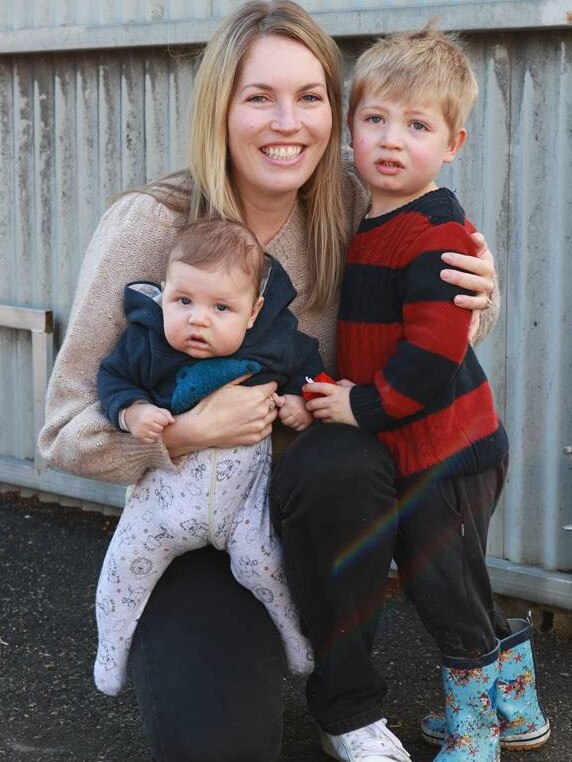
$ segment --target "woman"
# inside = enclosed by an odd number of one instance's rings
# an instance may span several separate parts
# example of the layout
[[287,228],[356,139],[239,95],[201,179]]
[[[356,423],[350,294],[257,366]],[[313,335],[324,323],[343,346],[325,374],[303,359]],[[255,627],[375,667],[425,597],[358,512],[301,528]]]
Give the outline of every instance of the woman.
[[[235,384],[224,387],[175,420],[159,443],[143,445],[109,427],[98,405],[95,386],[96,368],[123,328],[121,297],[124,282],[137,279],[159,280],[179,224],[210,212],[244,221],[265,248],[285,266],[299,294],[292,306],[302,330],[317,337],[326,366],[333,372],[333,343],[338,289],[346,239],[368,207],[365,191],[349,161],[341,159],[341,85],[339,52],[332,39],[294,2],[249,2],[223,21],[205,50],[196,80],[189,171],[121,197],[105,212],[86,253],[67,333],[49,385],[46,423],[39,438],[42,454],[55,466],[89,477],[130,484],[151,466],[173,467],[173,458],[210,446],[225,447],[256,442],[269,434],[277,413],[270,401],[275,383],[248,388]],[[284,662],[280,640],[263,606],[233,580],[226,556],[205,548],[175,560],[157,586],[138,626],[132,652],[132,676],[155,760],[270,762],[279,756],[282,727],[281,675]],[[382,522],[395,512],[391,461],[374,439],[351,427],[317,425],[283,454],[272,491],[277,527],[282,533],[291,585],[319,658],[341,657],[340,641],[328,648],[333,619],[346,614],[345,603],[336,611],[338,598],[360,605],[374,588],[374,600],[366,601],[373,613],[342,653],[360,660],[371,644],[384,585],[377,572],[392,555],[394,528],[381,534],[374,551],[338,581],[330,575],[331,556],[354,539],[355,522]],[[368,673],[347,675],[349,664],[341,664],[340,685],[323,686],[314,674],[308,689],[311,710],[325,734],[350,731],[381,719],[380,683]],[[481,259],[454,257],[450,263],[469,272],[445,271],[444,277],[479,295],[459,298],[460,307],[485,310],[493,290],[493,260],[483,245]],[[302,596],[305,554],[314,555],[313,586]],[[365,697],[363,716],[345,712],[361,691]],[[319,598],[325,588],[335,610],[325,610]],[[496,309],[482,313],[490,328]],[[351,523],[341,518],[350,508]],[[337,510],[328,513],[334,497]]]

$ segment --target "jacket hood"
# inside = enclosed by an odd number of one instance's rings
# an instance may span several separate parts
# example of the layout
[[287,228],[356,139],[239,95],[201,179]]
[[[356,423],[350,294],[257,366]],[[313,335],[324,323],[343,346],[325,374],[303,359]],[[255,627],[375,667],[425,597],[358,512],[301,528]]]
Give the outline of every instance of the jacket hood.
[[251,346],[256,347],[267,338],[266,334],[272,329],[277,316],[284,312],[294,299],[297,293],[282,265],[271,255],[265,253],[266,269],[263,279],[261,294],[264,298],[264,304],[252,328],[247,331],[243,345],[244,350]]
[[159,284],[146,281],[136,281],[126,284],[124,291],[124,309],[127,319],[132,323],[136,323],[147,327],[164,337],[163,324],[163,317],[161,305],[161,289]]

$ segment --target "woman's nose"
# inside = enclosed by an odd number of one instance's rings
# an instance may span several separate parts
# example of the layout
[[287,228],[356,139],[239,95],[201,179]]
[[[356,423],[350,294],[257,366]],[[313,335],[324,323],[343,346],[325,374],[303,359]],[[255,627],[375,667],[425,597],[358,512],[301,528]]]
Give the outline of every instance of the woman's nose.
[[300,127],[300,122],[294,105],[287,103],[278,104],[278,105],[271,121],[271,129],[281,132],[296,132]]

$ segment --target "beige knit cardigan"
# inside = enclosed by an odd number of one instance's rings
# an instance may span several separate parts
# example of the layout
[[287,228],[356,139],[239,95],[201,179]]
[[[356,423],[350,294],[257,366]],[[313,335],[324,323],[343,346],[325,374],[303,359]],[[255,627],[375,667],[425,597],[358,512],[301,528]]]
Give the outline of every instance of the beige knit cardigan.
[[[176,467],[162,443],[140,444],[128,434],[117,431],[104,416],[97,397],[96,377],[101,359],[110,352],[126,324],[122,305],[124,284],[142,279],[160,282],[164,277],[165,266],[176,232],[173,213],[148,194],[134,192],[120,198],[107,209],[94,233],[83,261],[65,338],[57,356],[47,392],[46,419],[38,439],[40,452],[52,466],[83,476],[121,484],[133,484],[150,467],[172,469]],[[319,313],[308,309],[305,296],[308,292],[307,241],[304,211],[298,203],[282,229],[265,247],[285,268],[299,294],[291,307],[299,321],[300,329],[317,338],[326,368],[334,373],[334,338],[337,304]],[[344,155],[344,208],[348,216],[348,223],[353,230],[367,209],[367,195],[348,157]],[[498,297],[495,307],[484,313],[480,334],[486,335],[494,323],[498,310]]]

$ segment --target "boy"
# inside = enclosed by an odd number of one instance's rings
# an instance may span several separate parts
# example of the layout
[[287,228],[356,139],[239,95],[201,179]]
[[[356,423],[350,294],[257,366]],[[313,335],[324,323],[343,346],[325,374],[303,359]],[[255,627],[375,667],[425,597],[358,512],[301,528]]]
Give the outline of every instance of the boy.
[[[530,629],[524,620],[507,621],[495,608],[485,560],[488,526],[504,482],[508,456],[508,438],[495,410],[490,386],[469,342],[470,315],[453,305],[454,288],[439,278],[443,251],[475,252],[469,234],[474,230],[452,192],[437,186],[435,179],[443,163],[452,162],[467,138],[464,123],[477,94],[477,85],[468,61],[453,39],[428,28],[419,32],[396,35],[380,40],[359,58],[350,92],[348,119],[356,167],[371,189],[371,207],[350,245],[342,288],[337,334],[339,385],[317,384],[310,387],[323,395],[307,403],[317,419],[359,426],[372,432],[389,448],[395,463],[400,508],[395,556],[401,581],[429,632],[436,640],[443,657],[442,679],[446,695],[445,721],[433,740],[443,744],[436,760],[499,760],[499,723],[515,724],[520,741],[533,724],[545,741],[550,728],[539,707],[534,687],[514,712],[508,696],[502,697],[503,663],[513,655],[515,631],[521,643],[530,639]],[[340,737],[329,738],[327,751],[339,759],[348,759]],[[526,659],[526,669],[533,670],[531,654]]]
[[[129,323],[112,353],[102,361],[98,377],[98,391],[103,408],[113,424],[143,442],[155,441],[173,420],[173,413],[182,413],[223,384],[250,374],[247,384],[277,380],[281,394],[269,399],[269,407],[278,406],[280,421],[299,431],[313,422],[299,393],[307,373],[318,373],[322,367],[316,340],[297,331],[297,320],[287,308],[296,292],[280,264],[264,254],[252,233],[239,223],[216,219],[194,222],[180,233],[170,254],[164,284],[132,283],[125,288],[125,310]],[[158,579],[176,555],[210,544],[229,552],[234,577],[266,605],[284,640],[290,668],[301,673],[312,668],[311,649],[297,628],[297,614],[285,583],[277,541],[271,529],[266,508],[266,496],[271,457],[270,437],[254,447],[212,448],[182,458],[177,473],[150,469],[132,490],[106,554],[98,586],[96,603],[99,643],[94,672],[97,688],[113,696],[123,687],[131,640],[138,620]]]

